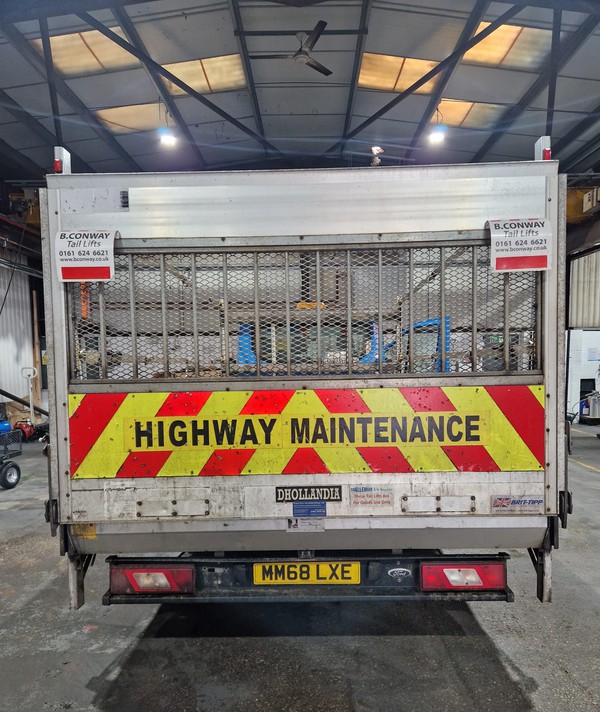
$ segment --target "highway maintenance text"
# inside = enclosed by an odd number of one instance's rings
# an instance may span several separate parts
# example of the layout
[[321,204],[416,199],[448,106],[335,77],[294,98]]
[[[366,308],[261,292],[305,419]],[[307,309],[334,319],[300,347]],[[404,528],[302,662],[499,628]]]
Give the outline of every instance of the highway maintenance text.
[[399,416],[372,414],[335,415],[322,417],[241,416],[226,418],[170,418],[164,417],[129,419],[124,422],[125,444],[128,450],[188,448],[254,448],[258,446],[283,447],[350,445],[359,447],[364,445],[423,444],[451,445],[462,444],[486,444],[487,418],[482,414],[463,414],[446,412]]

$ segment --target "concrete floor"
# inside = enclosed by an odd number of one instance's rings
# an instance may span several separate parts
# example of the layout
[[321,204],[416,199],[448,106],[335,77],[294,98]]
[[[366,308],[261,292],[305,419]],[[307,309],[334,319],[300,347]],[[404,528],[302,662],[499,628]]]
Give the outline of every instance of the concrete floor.
[[600,441],[595,436],[599,428],[576,425],[569,469],[576,510],[554,556],[554,603],[542,606],[535,597],[535,577],[527,554],[513,551],[508,580],[516,595],[515,603],[447,604],[410,604],[212,605],[202,607],[152,606],[101,606],[100,599],[107,586],[106,564],[100,562],[90,570],[86,582],[86,605],[78,612],[69,612],[65,559],[59,558],[57,539],[51,539],[42,513],[46,490],[45,462],[38,444],[27,445],[19,463],[24,476],[15,490],[0,490],[0,712],[71,710],[75,712],[213,712],[390,712],[419,710],[486,712],[585,712],[600,708],[600,534]]

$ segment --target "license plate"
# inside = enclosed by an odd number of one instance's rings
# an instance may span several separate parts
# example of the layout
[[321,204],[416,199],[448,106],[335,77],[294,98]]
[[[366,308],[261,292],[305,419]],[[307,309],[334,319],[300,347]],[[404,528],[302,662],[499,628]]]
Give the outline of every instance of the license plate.
[[253,565],[253,581],[255,585],[310,584],[345,585],[360,584],[360,562],[270,562],[268,563],[257,563]]

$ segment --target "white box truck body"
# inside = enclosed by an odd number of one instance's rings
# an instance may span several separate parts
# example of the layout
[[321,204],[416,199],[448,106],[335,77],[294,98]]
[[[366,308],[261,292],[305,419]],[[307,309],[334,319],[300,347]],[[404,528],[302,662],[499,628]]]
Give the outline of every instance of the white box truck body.
[[550,600],[551,553],[570,506],[565,479],[564,424],[564,183],[553,161],[502,164],[354,169],[158,174],[54,175],[42,193],[44,256],[51,420],[49,521],[69,559],[72,607],[82,605],[84,573],[96,554],[109,555],[111,579],[104,603],[168,601],[362,599],[512,600],[507,580],[507,548],[529,549],[537,572],[539,597]]

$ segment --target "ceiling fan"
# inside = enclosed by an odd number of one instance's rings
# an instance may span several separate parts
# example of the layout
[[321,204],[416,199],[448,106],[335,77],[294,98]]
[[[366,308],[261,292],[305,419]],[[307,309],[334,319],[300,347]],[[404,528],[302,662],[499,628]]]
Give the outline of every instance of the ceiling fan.
[[250,59],[292,59],[297,62],[308,66],[326,76],[332,75],[332,71],[311,57],[310,53],[313,49],[317,41],[325,29],[327,22],[320,20],[315,26],[311,33],[299,32],[296,35],[300,43],[300,47],[295,53],[281,54],[254,54],[250,55]]

